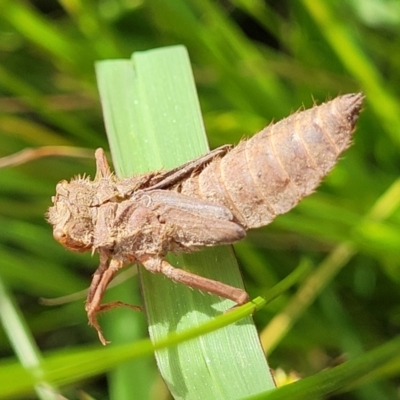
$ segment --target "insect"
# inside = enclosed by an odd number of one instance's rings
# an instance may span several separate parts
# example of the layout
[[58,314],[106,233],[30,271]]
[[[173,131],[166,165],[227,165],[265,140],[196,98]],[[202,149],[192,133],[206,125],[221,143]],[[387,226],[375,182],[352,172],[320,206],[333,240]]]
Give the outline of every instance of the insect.
[[174,169],[167,171],[156,171],[119,180],[111,171],[103,150],[99,148],[95,153],[97,171],[93,181],[88,177],[77,177],[68,182],[64,180],[58,183],[47,216],[49,223],[53,225],[53,237],[66,248],[73,251],[99,253],[100,263],[93,276],[85,306],[89,322],[97,331],[101,342],[107,344],[97,320],[97,313],[118,306],[137,307],[118,302],[101,304],[102,297],[109,283],[120,269],[130,263],[139,263],[152,273],[161,273],[174,281],[229,299],[240,305],[249,300],[246,291],[174,267],[165,260],[167,252],[192,252],[202,247],[233,243],[243,238],[247,230],[269,224],[277,215],[285,213],[295,206],[302,198],[312,193],[327,173],[333,168],[342,152],[349,146],[364,97],[360,93],[340,96],[326,103],[292,115],[264,129],[250,139],[240,143],[236,147],[224,146]]

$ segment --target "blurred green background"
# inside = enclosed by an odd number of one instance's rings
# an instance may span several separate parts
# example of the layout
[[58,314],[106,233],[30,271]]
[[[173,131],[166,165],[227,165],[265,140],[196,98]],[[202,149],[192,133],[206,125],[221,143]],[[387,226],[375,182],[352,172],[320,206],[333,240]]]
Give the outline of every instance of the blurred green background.
[[[400,327],[399,291],[400,287],[400,192],[398,179],[400,170],[400,55],[400,0],[286,1],[237,0],[226,1],[187,0],[18,1],[0,0],[0,158],[29,147],[52,146],[72,146],[64,152],[76,157],[50,157],[0,169],[0,277],[7,291],[2,295],[14,297],[33,336],[41,351],[56,354],[96,344],[97,338],[86,322],[82,299],[57,307],[42,306],[38,300],[66,295],[86,289],[98,258],[67,252],[53,240],[51,228],[43,219],[58,181],[80,173],[94,174],[93,149],[107,146],[95,79],[94,61],[111,58],[130,58],[131,52],[178,44],[186,45],[190,56],[211,148],[238,141],[256,132],[266,125],[295,111],[344,93],[364,91],[366,100],[352,146],[315,194],[267,227],[250,232],[247,239],[235,246],[247,288],[252,298],[262,294],[303,262],[311,264],[310,278],[254,315],[271,367],[286,372],[286,378],[308,376],[378,347],[396,336]],[[351,399],[398,399],[398,367],[382,373],[379,381],[330,398]],[[138,363],[137,398],[169,398],[152,358],[148,357]],[[109,398],[108,392],[116,380],[101,374],[83,381],[71,372],[70,384],[60,391],[70,399],[82,390],[98,398]],[[4,365],[13,361],[15,352],[5,331],[0,329],[0,355]],[[147,336],[145,323],[142,317],[137,325],[122,327],[138,338]],[[122,298],[117,288],[111,290],[113,298]],[[290,325],[285,326],[281,315],[289,315]],[[137,286],[129,282],[129,289],[138,292]]]

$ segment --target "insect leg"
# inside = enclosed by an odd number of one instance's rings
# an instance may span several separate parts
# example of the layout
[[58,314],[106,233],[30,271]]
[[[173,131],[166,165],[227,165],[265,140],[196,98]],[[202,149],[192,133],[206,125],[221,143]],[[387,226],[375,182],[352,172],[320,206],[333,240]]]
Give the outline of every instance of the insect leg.
[[141,311],[140,307],[131,305],[118,301],[112,302],[105,304],[100,304],[105,291],[109,283],[113,278],[119,269],[120,269],[124,266],[121,260],[113,259],[108,263],[108,257],[104,254],[100,252],[100,264],[93,277],[90,287],[85,307],[90,325],[94,327],[98,333],[99,339],[103,345],[109,343],[104,337],[97,319],[97,314],[119,306],[124,306]]
[[157,182],[149,187],[147,190],[162,189],[168,188],[181,181],[186,177],[193,173],[194,171],[203,169],[205,166],[215,158],[224,156],[232,147],[231,145],[224,145],[199,157],[173,169],[168,171],[166,171],[157,177]]
[[111,175],[111,171],[106,157],[103,149],[102,148],[98,148],[95,152],[96,166],[96,175],[95,180],[100,179],[104,177],[107,177]]
[[154,273],[161,273],[175,282],[181,283],[190,287],[216,295],[233,301],[239,305],[246,303],[249,299],[248,295],[244,290],[210,279],[194,274],[185,270],[174,267],[165,260],[157,257],[149,256],[144,256],[139,260],[146,269]]

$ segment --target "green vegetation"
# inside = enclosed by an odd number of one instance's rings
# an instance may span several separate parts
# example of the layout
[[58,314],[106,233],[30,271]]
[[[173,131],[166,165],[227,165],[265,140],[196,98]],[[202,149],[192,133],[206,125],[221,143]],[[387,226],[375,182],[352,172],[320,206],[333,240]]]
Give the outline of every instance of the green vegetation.
[[[4,0],[0,2],[0,158],[28,148],[42,148],[42,154],[63,154],[0,168],[0,317],[4,329],[0,331],[0,398],[54,398],[57,391],[69,398],[76,398],[82,390],[95,398],[128,399],[161,399],[170,396],[156,369],[144,315],[125,309],[114,310],[99,319],[112,345],[102,349],[93,330],[87,326],[82,297],[55,307],[41,305],[38,300],[68,295],[86,289],[97,264],[97,257],[67,252],[52,239],[51,228],[43,218],[58,181],[81,173],[94,174],[93,150],[98,147],[108,147],[96,84],[94,62],[107,59],[129,59],[133,52],[183,44],[189,52],[210,148],[237,141],[298,109],[343,93],[363,91],[367,98],[354,139],[354,144],[315,194],[265,228],[251,231],[246,239],[234,246],[246,286],[255,303],[197,326],[206,320],[197,316],[190,321],[166,297],[164,309],[156,308],[169,327],[155,342],[160,355],[167,352],[174,378],[181,373],[182,381],[170,381],[170,386],[196,384],[196,379],[185,380],[201,364],[207,365],[206,352],[190,372],[177,363],[181,349],[191,352],[217,334],[221,367],[209,366],[209,377],[221,388],[234,381],[237,349],[229,340],[231,333],[241,340],[249,339],[240,322],[256,308],[254,319],[271,368],[284,370],[288,381],[297,376],[305,379],[257,398],[319,398],[336,392],[339,399],[396,399],[400,361],[397,332],[400,325],[398,297],[400,282],[400,183],[399,179],[400,125],[399,88],[400,2],[371,0],[324,1],[272,2],[237,0],[226,2],[170,0],[146,2],[119,0],[60,2]],[[161,151],[155,163],[136,146],[123,146],[121,154],[113,154],[117,172],[150,167],[156,168],[178,160],[171,149],[163,149],[174,161],[167,161]],[[108,291],[107,298],[141,304],[137,280],[130,279]],[[266,306],[261,298],[298,267],[285,287],[292,287]],[[194,293],[195,303],[186,305],[192,309],[211,307],[210,296]],[[196,156],[205,146],[204,142],[196,148],[178,150],[182,160]],[[245,364],[253,377],[265,374],[261,362]],[[152,293],[145,292],[146,302],[159,294],[157,285]],[[198,385],[209,385],[201,375]],[[256,350],[248,359],[260,357]],[[207,392],[197,392],[203,400]],[[197,258],[207,260],[201,252]]]

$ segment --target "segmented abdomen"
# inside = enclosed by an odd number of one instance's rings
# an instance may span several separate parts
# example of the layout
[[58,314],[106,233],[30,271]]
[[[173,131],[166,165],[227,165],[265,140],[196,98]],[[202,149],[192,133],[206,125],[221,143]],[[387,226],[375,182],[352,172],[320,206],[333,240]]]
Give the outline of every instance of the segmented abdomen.
[[277,215],[285,213],[292,208],[304,197],[312,193],[324,177],[335,165],[340,155],[351,143],[351,135],[358,117],[363,99],[363,94],[348,94],[308,110],[296,113],[264,129],[250,139],[242,142],[223,157],[215,159],[197,175],[182,181],[181,192],[191,196],[203,198],[225,206],[231,210],[237,220],[247,229],[269,224]]

